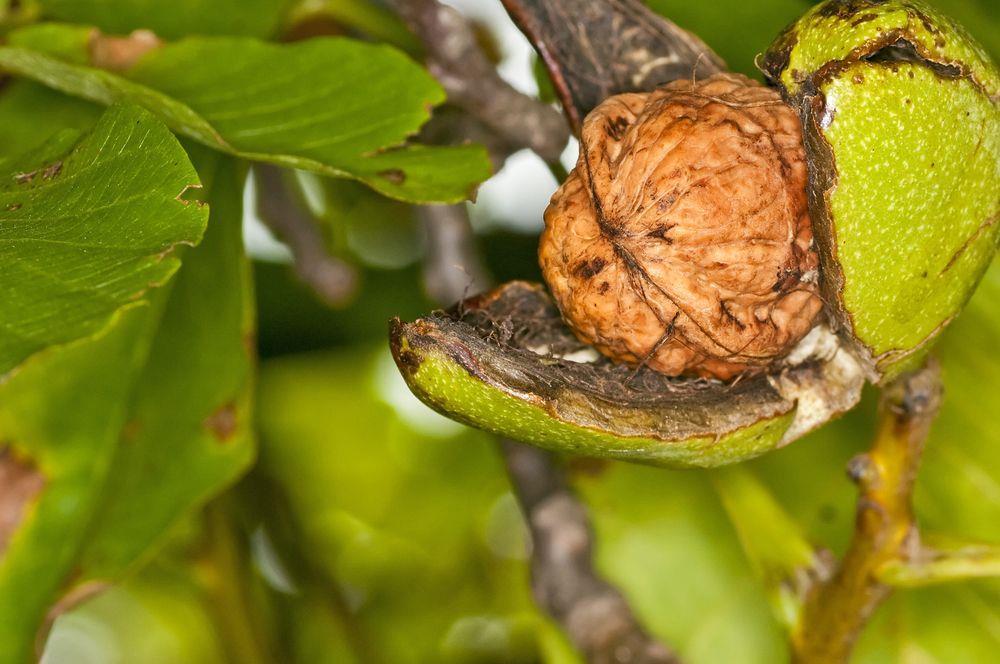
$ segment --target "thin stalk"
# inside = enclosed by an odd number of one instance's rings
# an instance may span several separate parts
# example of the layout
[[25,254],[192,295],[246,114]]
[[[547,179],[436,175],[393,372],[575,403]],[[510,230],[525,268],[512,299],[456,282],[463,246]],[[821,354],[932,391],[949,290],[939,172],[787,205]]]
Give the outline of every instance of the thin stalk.
[[214,625],[233,664],[267,664],[274,661],[258,616],[253,612],[254,600],[248,591],[248,567],[243,552],[247,548],[239,540],[229,516],[221,505],[214,503],[205,508],[206,542],[197,566],[197,575],[207,597]]
[[847,662],[854,644],[874,611],[889,594],[892,589],[880,580],[879,571],[898,560],[907,559],[918,538],[912,509],[912,493],[927,435],[940,404],[941,389],[938,365],[933,362],[922,370],[899,379],[884,389],[875,440],[871,449],[851,461],[848,472],[859,488],[855,531],[846,554],[833,576],[826,582],[815,586],[807,597],[798,629],[793,633],[793,661],[799,664],[840,664]]
[[732,466],[711,472],[710,477],[749,560],[766,587],[772,606],[779,621],[789,629],[798,623],[806,594],[814,583],[825,580],[829,576],[830,558],[827,552],[815,549],[807,540],[799,527],[754,473],[744,466]]
[[878,570],[878,579],[883,584],[899,588],[913,588],[942,583],[980,578],[1000,577],[1000,546],[984,544],[972,544],[958,548],[943,550],[922,550],[908,560],[895,560],[888,563]]

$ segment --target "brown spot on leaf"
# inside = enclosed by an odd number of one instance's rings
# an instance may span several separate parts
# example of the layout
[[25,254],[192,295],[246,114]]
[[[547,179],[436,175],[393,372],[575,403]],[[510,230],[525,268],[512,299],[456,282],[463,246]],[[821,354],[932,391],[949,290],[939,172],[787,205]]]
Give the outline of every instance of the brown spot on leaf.
[[21,208],[23,204],[19,203],[12,203],[8,205],[5,207],[6,211],[15,211]]
[[406,179],[406,173],[400,169],[388,169],[386,170],[380,171],[376,174],[384,179],[394,184],[400,185],[404,183]]
[[18,173],[13,176],[15,184],[26,184],[32,182],[38,173],[37,169],[33,171]]
[[43,488],[45,483],[44,477],[30,461],[17,456],[9,446],[5,446],[0,452],[0,555],[5,551],[10,540],[22,521],[29,504],[36,498]]
[[51,180],[61,173],[63,162],[59,160],[47,166],[27,172],[18,173],[13,176],[15,184],[27,184],[33,182],[40,173],[43,180]]
[[144,55],[162,45],[162,41],[150,30],[141,29],[134,31],[126,37],[112,36],[106,35],[98,30],[92,31],[88,44],[88,48],[91,64],[97,67],[111,71],[120,72],[128,70]]
[[242,335],[242,343],[245,353],[251,358],[255,356],[257,347],[257,336],[255,330],[249,330]]
[[220,443],[224,443],[231,439],[236,433],[238,426],[238,415],[236,405],[232,402],[228,402],[216,410],[204,420],[203,425]]
[[142,429],[141,423],[137,420],[133,419],[125,423],[125,424],[122,428],[120,437],[123,442],[128,443],[134,442],[138,437]]
[[347,35],[347,28],[336,20],[320,12],[300,17],[281,37],[282,41],[295,42],[318,37]]
[[58,176],[61,172],[64,163],[60,160],[42,169],[42,176],[43,180],[50,180]]

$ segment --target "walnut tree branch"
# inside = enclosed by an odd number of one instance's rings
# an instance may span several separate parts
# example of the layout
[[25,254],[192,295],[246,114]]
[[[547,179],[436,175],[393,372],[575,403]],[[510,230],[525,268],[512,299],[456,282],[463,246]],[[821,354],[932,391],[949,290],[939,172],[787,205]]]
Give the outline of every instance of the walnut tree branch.
[[489,277],[476,252],[475,241],[464,205],[425,206],[418,209],[418,216],[424,231],[426,239],[424,266],[424,285],[430,297],[438,302],[450,304],[469,295],[479,293],[488,286]]
[[832,577],[813,587],[806,599],[800,624],[793,637],[794,661],[800,664],[841,664],[847,661],[854,643],[874,611],[889,594],[892,589],[878,578],[881,569],[895,561],[910,559],[920,545],[912,507],[912,494],[926,438],[940,404],[942,392],[938,364],[932,360],[924,369],[903,377],[883,390],[878,428],[872,449],[850,461],[849,474],[859,487],[855,531],[847,552]]
[[357,276],[353,267],[327,253],[324,240],[313,216],[296,184],[291,181],[292,174],[269,164],[258,163],[253,166],[257,210],[261,219],[292,252],[295,270],[300,279],[311,287],[324,302],[333,306],[341,305],[354,294],[357,284]]
[[511,17],[531,42],[543,60],[572,129],[578,135],[585,115],[606,98],[623,92],[648,91],[661,84],[681,78],[702,77],[725,70],[725,64],[704,42],[648,8],[639,0],[501,0]]
[[[585,509],[567,487],[564,478],[547,452],[501,438],[499,444],[508,468],[508,474],[529,525],[533,541],[532,583],[536,599],[563,627],[573,643],[592,664],[672,664],[678,661],[671,651],[651,637],[638,622],[622,594],[594,571],[592,557],[592,536]],[[467,214],[463,206],[425,206],[419,211],[428,233],[428,255],[461,257],[459,262],[447,266],[441,257],[425,266],[426,289],[440,302],[449,304],[462,297],[471,289],[486,284],[485,272],[476,253]],[[480,282],[473,281],[470,275],[480,275]]]
[[502,79],[477,42],[475,33],[469,21],[454,9],[434,0],[393,0],[393,5],[413,32],[421,39],[427,52],[427,67],[445,89],[450,102],[462,108],[505,137],[509,143],[532,149],[545,160],[551,162],[557,161],[568,140],[569,134],[564,121],[556,109],[516,90]]
[[536,448],[504,440],[501,444],[509,474],[528,522],[533,545],[531,570],[535,598],[564,628],[571,641],[591,664],[635,663],[640,664],[668,664],[680,661],[669,649],[649,635],[637,620],[620,591],[598,575],[593,566],[592,534],[586,511],[570,490],[550,454]]

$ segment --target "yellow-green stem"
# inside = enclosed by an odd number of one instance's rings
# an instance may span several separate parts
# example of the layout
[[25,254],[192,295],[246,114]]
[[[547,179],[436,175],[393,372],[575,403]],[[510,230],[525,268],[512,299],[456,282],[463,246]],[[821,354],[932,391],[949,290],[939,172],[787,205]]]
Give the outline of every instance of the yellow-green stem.
[[871,450],[851,460],[849,473],[859,487],[855,532],[846,554],[833,576],[827,581],[813,587],[806,599],[800,622],[793,635],[793,661],[797,664],[842,664],[848,661],[853,645],[876,608],[888,595],[891,589],[879,580],[879,571],[892,562],[908,558],[907,549],[916,543],[912,504],[912,492],[927,434],[940,404],[941,392],[939,370],[933,361],[924,369],[900,378],[883,390],[877,433]]
[[258,618],[252,610],[253,600],[248,591],[248,567],[237,538],[237,533],[225,508],[217,502],[205,508],[206,540],[202,555],[198,562],[198,577],[207,597],[216,629],[223,639],[231,662],[243,664],[266,664],[272,661]]

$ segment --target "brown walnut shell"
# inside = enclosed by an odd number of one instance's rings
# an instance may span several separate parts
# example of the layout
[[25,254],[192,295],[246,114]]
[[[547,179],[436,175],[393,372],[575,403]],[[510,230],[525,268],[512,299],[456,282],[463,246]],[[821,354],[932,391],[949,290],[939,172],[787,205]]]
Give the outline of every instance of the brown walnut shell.
[[813,327],[823,307],[818,292],[818,258],[814,249],[806,196],[807,172],[799,118],[774,91],[737,74],[718,74],[702,81],[678,80],[648,93],[627,93],[608,98],[585,118],[578,164],[553,197],[546,213],[539,253],[543,273],[566,321],[579,337],[613,359],[646,366],[669,375],[690,374],[723,379],[762,372],[790,350]]

